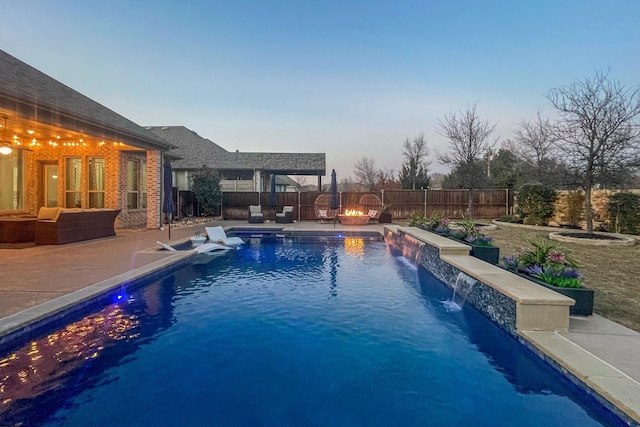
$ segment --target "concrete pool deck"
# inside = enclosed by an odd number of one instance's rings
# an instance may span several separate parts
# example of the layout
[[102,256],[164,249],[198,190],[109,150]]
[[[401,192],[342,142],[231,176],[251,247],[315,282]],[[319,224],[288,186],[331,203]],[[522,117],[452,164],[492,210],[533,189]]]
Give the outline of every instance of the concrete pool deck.
[[[349,226],[303,222],[288,224],[249,224],[245,221],[220,221],[171,229],[172,242],[168,242],[168,230],[119,230],[116,237],[56,246],[52,245],[30,247],[22,249],[0,249],[0,335],[4,335],[19,326],[28,316],[21,316],[26,313],[46,317],[48,310],[56,310],[53,300],[66,295],[71,300],[82,295],[87,288],[128,279],[135,271],[141,274],[155,269],[189,255],[165,251],[156,242],[176,243],[188,240],[197,231],[203,233],[205,226],[220,225],[227,227],[281,227],[292,230],[307,231],[361,230],[383,234],[384,225]],[[522,331],[521,336],[563,368],[596,390],[635,421],[640,422],[640,333],[634,331],[596,315],[586,317],[571,317],[568,332]]]

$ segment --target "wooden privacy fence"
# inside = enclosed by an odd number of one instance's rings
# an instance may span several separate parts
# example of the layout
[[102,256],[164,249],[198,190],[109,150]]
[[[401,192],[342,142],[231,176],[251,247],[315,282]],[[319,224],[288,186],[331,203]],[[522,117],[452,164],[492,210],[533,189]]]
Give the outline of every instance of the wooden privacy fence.
[[[385,206],[388,206],[394,220],[408,219],[415,215],[424,215],[429,216],[435,213],[443,213],[450,218],[460,218],[467,215],[469,190],[385,190],[370,192],[339,192],[340,211],[357,208],[363,195],[376,194]],[[280,192],[276,193],[277,204],[274,208],[269,206],[269,192],[223,192],[222,212],[225,219],[246,219],[249,205],[261,205],[265,218],[274,220],[276,212],[281,212],[284,205],[294,207],[294,220],[316,220],[314,203],[319,194],[328,194],[321,192]],[[474,190],[473,195],[473,217],[480,219],[493,219],[511,213],[513,206],[514,190],[498,189],[500,190]]]

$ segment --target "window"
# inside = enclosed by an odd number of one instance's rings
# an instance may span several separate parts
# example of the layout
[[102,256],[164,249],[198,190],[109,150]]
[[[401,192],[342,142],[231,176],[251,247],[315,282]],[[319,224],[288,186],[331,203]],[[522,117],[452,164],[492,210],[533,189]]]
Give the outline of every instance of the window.
[[88,157],[88,172],[89,174],[88,179],[89,187],[88,192],[89,208],[104,208],[105,206],[104,202],[105,194],[105,160],[102,158],[96,158]]
[[140,162],[136,160],[127,160],[127,209],[138,209],[139,207],[140,183],[141,179],[140,174]]
[[146,163],[142,162],[141,178],[140,191],[141,191],[140,198],[140,206],[143,210],[147,208],[147,176]]
[[0,155],[0,211],[24,210],[26,194],[25,191],[25,159],[24,150],[20,149],[14,148],[11,154],[5,155]]
[[65,158],[65,207],[69,208],[78,207],[82,207],[82,162],[81,158]]

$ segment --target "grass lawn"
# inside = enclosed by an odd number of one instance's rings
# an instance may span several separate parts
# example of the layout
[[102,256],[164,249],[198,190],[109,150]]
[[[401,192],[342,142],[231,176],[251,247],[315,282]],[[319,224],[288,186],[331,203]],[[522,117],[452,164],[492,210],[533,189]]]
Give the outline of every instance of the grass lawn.
[[[559,244],[560,248],[578,263],[579,269],[584,275],[584,282],[585,286],[595,290],[594,312],[613,321],[640,332],[640,241],[633,246],[599,246],[551,241],[555,244]],[[548,240],[549,231],[541,231],[523,228],[511,227],[500,227],[496,230],[487,231],[485,234],[493,237],[496,246],[500,247],[500,256],[516,255],[520,248],[527,247],[526,239],[534,239],[539,235]]]

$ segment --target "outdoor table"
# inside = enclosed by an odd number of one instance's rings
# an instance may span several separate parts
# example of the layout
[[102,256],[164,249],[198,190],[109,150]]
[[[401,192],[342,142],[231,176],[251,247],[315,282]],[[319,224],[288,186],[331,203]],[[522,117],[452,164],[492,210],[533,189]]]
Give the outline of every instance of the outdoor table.
[[37,218],[35,217],[0,217],[0,243],[19,243],[35,241],[35,229]]

